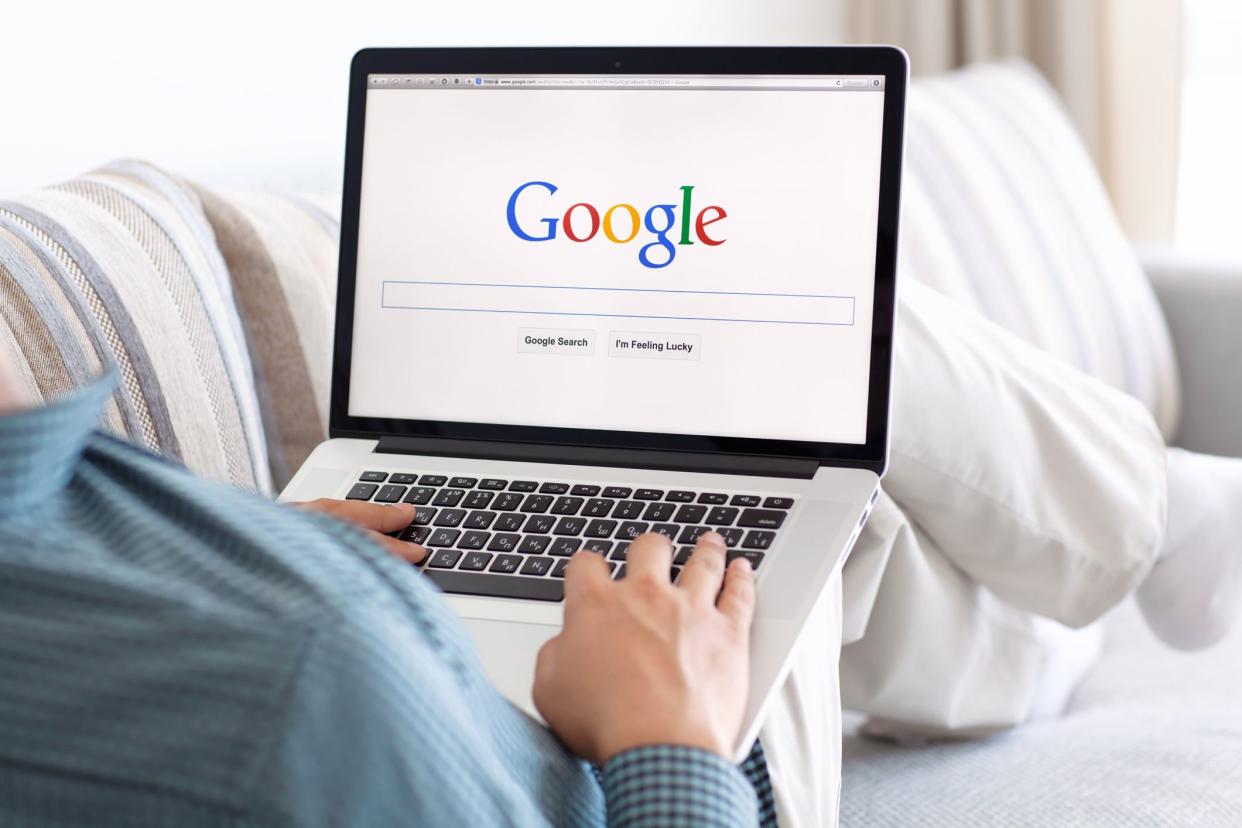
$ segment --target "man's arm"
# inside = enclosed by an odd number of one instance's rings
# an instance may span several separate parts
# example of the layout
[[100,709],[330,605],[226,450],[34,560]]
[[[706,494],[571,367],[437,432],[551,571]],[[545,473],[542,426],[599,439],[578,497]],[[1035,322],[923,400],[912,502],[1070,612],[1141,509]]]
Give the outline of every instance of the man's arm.
[[740,558],[726,569],[726,548],[718,533],[703,535],[676,585],[669,583],[672,549],[666,537],[647,533],[629,547],[627,578],[613,582],[605,561],[595,553],[579,552],[568,565],[563,631],[541,649],[535,675],[534,702],[552,729],[572,751],[601,766],[610,826],[730,826],[755,825],[759,807],[753,787],[729,759],[743,719],[748,687],[748,639],[755,599],[753,577],[748,562]]

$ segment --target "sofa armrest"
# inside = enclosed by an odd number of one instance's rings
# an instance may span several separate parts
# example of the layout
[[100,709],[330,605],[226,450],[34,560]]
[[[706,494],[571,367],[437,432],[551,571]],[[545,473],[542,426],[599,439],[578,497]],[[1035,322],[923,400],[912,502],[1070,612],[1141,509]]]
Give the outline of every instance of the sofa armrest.
[[1139,258],[1157,294],[1167,320],[1177,358],[1182,387],[1182,414],[1175,442],[1186,449],[1242,457],[1242,259],[1226,261],[1194,257],[1170,247],[1147,247],[1138,249]]

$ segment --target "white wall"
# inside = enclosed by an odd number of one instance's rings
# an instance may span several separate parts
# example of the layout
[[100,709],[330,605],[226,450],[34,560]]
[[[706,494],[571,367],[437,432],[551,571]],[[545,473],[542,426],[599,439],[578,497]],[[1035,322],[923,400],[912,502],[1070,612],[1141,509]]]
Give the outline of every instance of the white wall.
[[214,185],[336,191],[341,176],[348,61],[362,46],[571,44],[810,44],[831,42],[841,31],[839,5],[829,0],[629,0],[604,4],[578,0],[486,0],[438,3],[391,0],[320,1],[208,0],[186,4],[177,0],[38,0],[6,4],[0,73],[0,196],[69,177],[115,157],[140,157]]

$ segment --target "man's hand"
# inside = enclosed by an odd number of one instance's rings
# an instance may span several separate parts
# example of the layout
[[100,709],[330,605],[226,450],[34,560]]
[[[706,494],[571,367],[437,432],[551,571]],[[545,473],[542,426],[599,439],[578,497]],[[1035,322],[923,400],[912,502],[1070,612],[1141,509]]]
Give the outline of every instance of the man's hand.
[[665,536],[646,533],[629,547],[627,578],[614,582],[601,555],[580,550],[567,566],[563,630],[539,652],[534,684],[534,704],[556,734],[572,751],[599,765],[625,750],[649,744],[675,744],[701,748],[730,758],[742,722],[748,691],[748,638],[754,607],[754,582],[749,563],[740,557],[725,570],[726,548],[720,535],[710,531],[700,539],[676,586],[669,582],[672,549]]
[[313,501],[296,503],[292,505],[332,516],[366,530],[375,541],[398,557],[411,563],[421,563],[427,556],[427,550],[420,545],[399,540],[386,534],[407,527],[415,515],[416,508],[409,504],[381,504],[359,501],[337,500],[322,498]]

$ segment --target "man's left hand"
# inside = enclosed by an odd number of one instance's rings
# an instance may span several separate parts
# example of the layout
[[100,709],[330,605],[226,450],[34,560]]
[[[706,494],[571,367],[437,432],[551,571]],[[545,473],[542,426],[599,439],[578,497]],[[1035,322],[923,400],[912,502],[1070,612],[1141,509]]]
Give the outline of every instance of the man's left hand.
[[404,528],[409,525],[415,514],[415,507],[409,504],[380,504],[360,501],[338,500],[322,498],[312,501],[296,503],[292,505],[332,516],[363,529],[379,544],[402,560],[417,564],[423,562],[427,555],[426,549],[420,545],[395,539],[387,534]]

